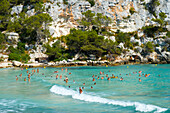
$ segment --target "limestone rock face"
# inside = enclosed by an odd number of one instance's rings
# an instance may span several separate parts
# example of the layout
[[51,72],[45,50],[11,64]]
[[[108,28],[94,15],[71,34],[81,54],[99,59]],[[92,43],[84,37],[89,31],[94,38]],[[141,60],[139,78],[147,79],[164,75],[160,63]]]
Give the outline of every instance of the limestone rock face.
[[[158,24],[150,20],[155,17],[146,9],[144,3],[146,4],[150,3],[151,0],[145,0],[142,2],[139,0],[94,0],[96,4],[92,7],[90,3],[88,1],[84,0],[68,0],[68,5],[64,4],[62,0],[50,0],[50,2],[45,2],[44,5],[46,12],[47,13],[52,17],[53,21],[50,27],[49,26],[50,32],[50,34],[54,37],[60,37],[60,36],[69,34],[70,28],[76,28],[80,25],[79,24],[78,20],[82,18],[82,13],[88,11],[86,10],[90,10],[94,13],[101,13],[106,16],[112,18],[113,23],[108,26],[112,27],[110,29],[111,31],[115,31],[119,30],[125,32],[130,32],[135,31],[143,27],[144,26],[154,24],[154,25]],[[159,0],[160,4],[160,5],[156,7],[156,13],[159,18],[159,13],[161,12],[165,12],[167,16],[166,20],[170,23],[170,0]],[[23,5],[18,5],[20,6],[14,6],[12,9],[11,14],[15,14],[13,13],[19,14],[23,9]],[[28,11],[26,12],[28,16],[36,15],[35,14],[35,9],[28,5],[29,6],[24,6]],[[131,7],[132,9],[133,7],[135,12],[132,15],[130,12]],[[170,29],[170,25],[167,25],[167,28]],[[139,37],[143,35],[140,33]]]
[[15,6],[12,8],[11,15],[15,14],[19,14],[22,10],[23,9],[23,5],[17,5],[19,6]]

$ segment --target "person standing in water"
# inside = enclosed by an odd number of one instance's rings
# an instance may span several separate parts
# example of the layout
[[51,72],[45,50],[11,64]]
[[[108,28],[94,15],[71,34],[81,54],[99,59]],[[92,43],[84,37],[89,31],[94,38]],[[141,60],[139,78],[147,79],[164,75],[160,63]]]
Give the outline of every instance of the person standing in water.
[[37,69],[37,73],[39,73],[39,69]]
[[62,79],[62,75],[60,75],[60,79]]
[[68,83],[68,78],[67,75],[64,81],[67,83]]
[[18,77],[16,75],[16,81],[18,81]]
[[58,73],[56,76],[56,81],[58,78]]
[[81,95],[83,91],[82,90],[80,86],[79,88],[79,92]]
[[22,73],[18,76],[22,77]]

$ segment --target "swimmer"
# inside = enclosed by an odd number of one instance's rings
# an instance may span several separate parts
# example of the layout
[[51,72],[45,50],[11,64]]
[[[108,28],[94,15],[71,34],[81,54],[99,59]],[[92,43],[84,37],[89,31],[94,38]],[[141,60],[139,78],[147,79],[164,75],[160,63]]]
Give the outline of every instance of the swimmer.
[[68,86],[69,88],[71,87],[69,86]]
[[81,88],[84,89],[84,87]]
[[104,77],[101,77],[101,79],[104,79]]
[[141,82],[141,79],[139,77],[139,82]]
[[141,77],[140,73],[139,76],[140,77]]
[[108,77],[108,74],[106,74],[106,77]]
[[110,80],[110,77],[108,77],[107,80]]
[[95,75],[91,76],[94,77],[94,76]]
[[68,73],[71,74],[71,73],[72,72]]
[[27,72],[28,74],[28,69]]
[[92,85],[91,88],[92,89],[93,89]]
[[95,79],[97,76],[98,75],[95,75]]
[[81,94],[83,92],[80,86],[79,88],[79,93]]
[[123,78],[121,76],[120,80],[123,81]]
[[60,70],[63,71],[63,68]]
[[67,68],[66,67],[65,72],[67,72]]
[[103,74],[104,76],[104,71]]
[[96,85],[96,82],[93,84]]
[[37,69],[37,73],[39,73],[39,69]]
[[24,81],[26,81],[26,78],[24,78]]
[[159,75],[158,75],[159,77],[161,76]]
[[18,76],[22,77],[22,73]]
[[101,70],[100,73],[101,74],[102,74]]
[[146,75],[145,73],[145,77],[148,77],[147,73]]
[[62,79],[62,75],[60,75],[60,79]]
[[56,76],[56,81],[58,78],[58,73]]
[[94,77],[92,81],[95,81]]
[[29,77],[31,76],[29,72],[28,78],[31,78]]
[[65,81],[67,84],[68,82],[68,78],[66,76]]
[[82,84],[85,85],[85,83]]
[[73,83],[75,83],[75,80],[73,80]]
[[16,81],[18,81],[18,77],[17,76]]
[[54,71],[54,73],[58,73],[58,71]]
[[101,77],[96,78],[99,79]]

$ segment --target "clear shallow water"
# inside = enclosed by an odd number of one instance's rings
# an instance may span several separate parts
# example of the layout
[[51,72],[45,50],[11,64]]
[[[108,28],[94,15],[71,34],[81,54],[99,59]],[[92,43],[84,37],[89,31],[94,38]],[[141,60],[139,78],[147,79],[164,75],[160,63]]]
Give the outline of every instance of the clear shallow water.
[[[31,79],[30,83],[23,80],[27,76],[26,69],[22,70],[20,68],[16,68],[0,69],[0,112],[5,113],[7,112],[12,113],[16,112],[35,113],[41,112],[48,113],[53,113],[88,112],[103,112],[101,113],[108,112],[120,113],[127,112],[125,113],[144,112],[170,112],[170,64],[165,65],[127,65],[122,66],[108,67],[67,67],[68,72],[62,71],[61,72],[61,68],[39,68],[40,72],[33,75]],[[92,80],[92,75],[103,76],[105,77],[104,80],[99,79],[95,78],[96,86]],[[106,73],[110,76],[113,74],[119,78],[114,78],[109,81],[106,79]],[[78,88],[83,86],[83,83],[85,83],[83,94],[79,95]],[[62,79],[57,79],[55,78],[57,74],[53,71],[59,71],[58,74],[62,75]],[[69,80],[67,84],[64,81],[64,76],[68,76]],[[139,73],[132,73],[142,70],[142,75],[143,76],[139,77]],[[150,74],[149,78],[144,76],[143,74]],[[31,73],[31,70],[37,68],[28,68],[29,72]],[[101,70],[105,75],[100,75],[99,73]],[[120,81],[120,76],[123,77],[124,81]],[[22,79],[18,76],[22,73]],[[16,76],[20,79],[16,82]],[[138,82],[140,77],[142,81]],[[89,88],[93,85],[93,89]],[[68,88],[69,85],[72,88]],[[75,83],[72,81],[75,80]],[[69,75],[69,71],[71,74]],[[41,74],[44,73],[44,75]]]

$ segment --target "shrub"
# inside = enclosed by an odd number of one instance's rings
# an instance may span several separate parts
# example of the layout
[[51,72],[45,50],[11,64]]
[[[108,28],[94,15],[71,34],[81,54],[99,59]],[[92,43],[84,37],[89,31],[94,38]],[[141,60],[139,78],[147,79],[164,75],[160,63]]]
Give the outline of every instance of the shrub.
[[132,15],[136,12],[134,8],[132,6],[129,10],[129,11],[131,14]]
[[87,0],[91,5],[92,8],[95,4],[95,1],[93,0]]
[[68,5],[68,0],[63,0],[63,3],[66,5]]
[[170,31],[168,31],[166,35],[166,36],[170,38]]
[[153,52],[153,46],[152,42],[147,42],[146,45],[146,51],[149,52]]

